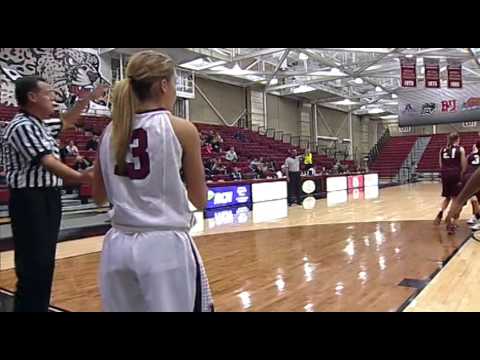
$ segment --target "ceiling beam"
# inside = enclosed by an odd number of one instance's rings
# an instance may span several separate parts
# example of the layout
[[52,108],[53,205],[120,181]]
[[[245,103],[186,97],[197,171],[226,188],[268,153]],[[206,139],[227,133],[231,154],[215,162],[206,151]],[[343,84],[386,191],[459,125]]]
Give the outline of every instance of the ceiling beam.
[[[263,56],[270,55],[287,50],[287,48],[269,48],[257,51],[247,54],[242,55],[232,58],[228,59],[227,63],[222,65],[227,65],[240,61]],[[202,69],[203,71],[215,66],[207,66]]]
[[468,50],[470,54],[476,63],[478,67],[479,66],[480,68],[480,61],[476,54],[475,53],[472,48],[468,48]]
[[282,55],[273,73],[267,76],[266,83],[266,90],[268,91],[270,87],[270,83],[273,78],[275,78],[275,76],[280,69],[283,63],[287,58],[290,52],[290,49],[287,49]]
[[[226,55],[222,54],[210,49],[204,48],[184,48],[184,49],[195,53],[201,55],[209,57],[218,60],[226,61],[227,62],[231,60],[231,56]],[[218,65],[213,65],[216,66]]]

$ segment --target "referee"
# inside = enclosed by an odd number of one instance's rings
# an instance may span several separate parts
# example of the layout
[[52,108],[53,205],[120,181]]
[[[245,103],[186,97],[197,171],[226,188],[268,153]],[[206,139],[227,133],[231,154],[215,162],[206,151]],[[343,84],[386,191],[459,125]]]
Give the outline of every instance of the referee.
[[288,203],[290,207],[296,199],[297,204],[301,206],[301,192],[300,161],[302,157],[297,155],[296,149],[293,149],[290,156],[285,160],[285,165],[287,169],[288,193]]
[[60,189],[64,179],[77,183],[90,183],[93,175],[88,172],[79,173],[60,162],[59,149],[56,138],[65,124],[70,127],[75,116],[80,114],[80,106],[64,118],[63,122],[59,120],[48,120],[54,109],[52,88],[43,78],[31,76],[18,79],[15,83],[15,94],[20,111],[5,129],[3,143],[7,182],[10,192],[9,210],[14,243],[17,286],[14,303],[14,311],[19,312],[31,311],[42,312],[48,311],[55,263],[56,244],[61,220],[61,198]]

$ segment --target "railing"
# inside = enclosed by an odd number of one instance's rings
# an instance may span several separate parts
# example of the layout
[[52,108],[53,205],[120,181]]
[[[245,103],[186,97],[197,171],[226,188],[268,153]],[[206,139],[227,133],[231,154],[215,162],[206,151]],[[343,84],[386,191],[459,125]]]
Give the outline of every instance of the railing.
[[277,140],[283,140],[283,131],[278,131],[278,130],[274,132],[274,139]]
[[275,129],[273,128],[267,128],[265,134],[266,137],[270,138],[274,138],[275,134]]
[[298,147],[300,143],[300,136],[295,136],[291,137],[291,143],[293,146],[297,146]]
[[368,166],[370,166],[377,158],[381,151],[383,147],[390,137],[390,133],[389,128],[387,128],[378,141],[370,151],[367,156],[368,156]]
[[310,137],[308,136],[300,136],[299,139],[299,147],[303,149],[311,148],[310,147]]

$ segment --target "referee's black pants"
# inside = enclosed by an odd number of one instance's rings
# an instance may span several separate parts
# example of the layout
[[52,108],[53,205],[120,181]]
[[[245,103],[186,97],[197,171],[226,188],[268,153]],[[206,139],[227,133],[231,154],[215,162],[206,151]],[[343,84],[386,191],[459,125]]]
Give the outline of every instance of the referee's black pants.
[[49,306],[55,262],[56,247],[61,219],[61,197],[59,188],[39,188],[37,189],[10,189],[9,214],[10,212],[15,254],[15,266],[17,278],[17,287],[14,302],[14,312],[47,312]]
[[297,204],[301,204],[301,173],[299,172],[289,172],[289,178],[290,180],[288,184],[288,201],[289,205],[294,203],[296,200]]

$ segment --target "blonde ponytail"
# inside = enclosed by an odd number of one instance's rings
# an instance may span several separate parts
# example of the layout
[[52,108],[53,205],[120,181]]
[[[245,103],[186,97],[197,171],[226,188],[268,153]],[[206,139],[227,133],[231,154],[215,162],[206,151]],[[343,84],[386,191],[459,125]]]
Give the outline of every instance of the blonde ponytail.
[[130,80],[128,79],[117,82],[113,90],[112,97],[112,125],[113,129],[112,138],[112,142],[116,163],[120,174],[124,174],[127,169],[127,165],[126,156],[129,149],[129,145],[132,131],[132,125],[136,110],[137,103]]
[[132,134],[133,123],[138,108],[138,104],[152,98],[152,86],[154,82],[165,78],[170,80],[175,75],[175,65],[171,59],[163,54],[152,50],[146,50],[134,54],[129,61],[126,71],[127,79],[117,82],[112,92],[112,124],[113,128],[112,137],[112,144],[118,171],[119,174],[126,174],[127,166],[126,156],[129,150],[130,141]]

